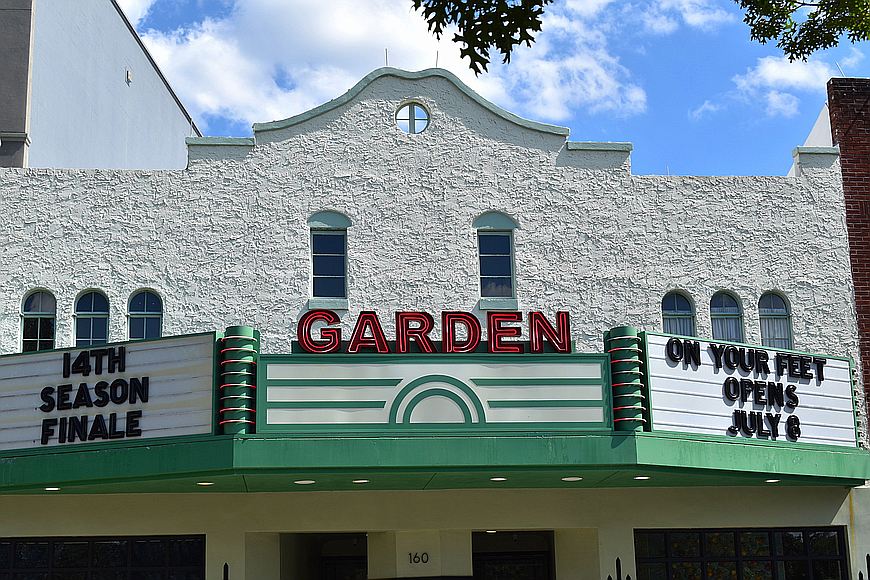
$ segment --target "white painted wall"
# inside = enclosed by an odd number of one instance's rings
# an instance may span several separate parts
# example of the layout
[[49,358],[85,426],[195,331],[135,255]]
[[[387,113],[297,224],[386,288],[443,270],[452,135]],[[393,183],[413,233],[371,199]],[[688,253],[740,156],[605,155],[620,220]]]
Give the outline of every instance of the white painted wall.
[[[190,123],[160,76],[110,0],[37,0],[35,4],[29,162],[30,167],[97,168],[126,168],[130,169],[183,168],[187,164],[183,139],[192,134]],[[132,74],[132,82],[125,82],[128,69]]]

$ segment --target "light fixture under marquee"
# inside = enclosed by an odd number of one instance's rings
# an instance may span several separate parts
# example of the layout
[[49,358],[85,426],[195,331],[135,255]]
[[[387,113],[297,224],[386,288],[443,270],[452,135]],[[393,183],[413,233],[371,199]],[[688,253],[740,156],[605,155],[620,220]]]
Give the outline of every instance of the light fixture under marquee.
[[490,478],[490,481],[497,482],[502,482],[507,480],[507,478],[505,477],[494,477]]
[[561,480],[567,482],[575,482],[580,481],[584,478],[574,476],[571,476],[567,477],[562,477]]
[[294,484],[301,485],[310,485],[316,483],[316,481],[314,480],[298,480],[294,481]]

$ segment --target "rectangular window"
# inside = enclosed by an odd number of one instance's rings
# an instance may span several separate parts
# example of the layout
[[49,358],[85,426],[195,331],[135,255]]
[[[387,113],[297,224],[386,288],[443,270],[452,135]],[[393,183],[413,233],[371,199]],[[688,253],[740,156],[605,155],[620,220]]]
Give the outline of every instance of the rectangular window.
[[312,244],[312,297],[331,298],[346,298],[346,230],[312,230],[311,238]]
[[846,580],[846,552],[843,528],[828,527],[822,528],[664,530],[635,530],[635,552],[638,580]]
[[514,298],[513,270],[512,239],[511,232],[500,232],[478,231],[481,297]]

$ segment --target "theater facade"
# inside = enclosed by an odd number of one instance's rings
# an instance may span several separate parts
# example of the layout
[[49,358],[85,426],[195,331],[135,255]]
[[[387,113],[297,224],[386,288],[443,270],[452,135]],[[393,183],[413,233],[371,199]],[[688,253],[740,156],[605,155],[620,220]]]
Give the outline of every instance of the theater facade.
[[255,125],[252,139],[188,138],[189,168],[179,171],[0,170],[0,194],[10,217],[0,228],[4,278],[0,300],[0,580],[469,578],[539,580],[846,580],[867,572],[870,549],[870,464],[843,196],[837,148],[796,148],[794,177],[684,177],[631,175],[629,143],[568,142],[566,129],[521,119],[485,101],[448,72],[377,69],[343,96],[294,118]]

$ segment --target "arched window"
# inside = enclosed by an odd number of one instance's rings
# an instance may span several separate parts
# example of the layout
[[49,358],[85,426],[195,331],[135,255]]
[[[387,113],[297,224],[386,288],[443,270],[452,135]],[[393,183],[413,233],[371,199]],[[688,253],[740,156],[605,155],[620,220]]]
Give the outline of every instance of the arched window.
[[736,342],[743,342],[743,327],[742,314],[739,302],[733,295],[727,292],[718,292],[712,296],[710,308],[713,338],[717,340]]
[[311,234],[312,262],[312,297],[319,298],[346,299],[347,295],[346,273],[347,269],[347,229],[351,224],[350,220],[344,215],[334,212],[325,211],[314,214],[308,221]]
[[53,349],[55,342],[56,303],[55,297],[47,291],[35,291],[26,296],[22,305],[22,352],[30,352]]
[[693,305],[685,295],[679,292],[669,292],[662,301],[663,332],[667,334],[672,334],[686,336],[695,336],[695,317]]
[[109,307],[107,298],[100,292],[92,291],[84,294],[77,299],[75,309],[76,347],[104,344],[108,341],[108,323]]
[[128,316],[129,337],[131,340],[157,338],[162,336],[162,315],[163,311],[161,298],[155,293],[147,290],[142,290],[132,295],[129,303]]
[[480,298],[515,298],[513,231],[519,226],[513,219],[499,212],[488,212],[477,218],[473,223],[473,227],[477,230],[480,276]]
[[787,302],[779,295],[769,291],[760,297],[759,304],[759,311],[762,345],[775,348],[792,349],[790,321],[790,312]]

